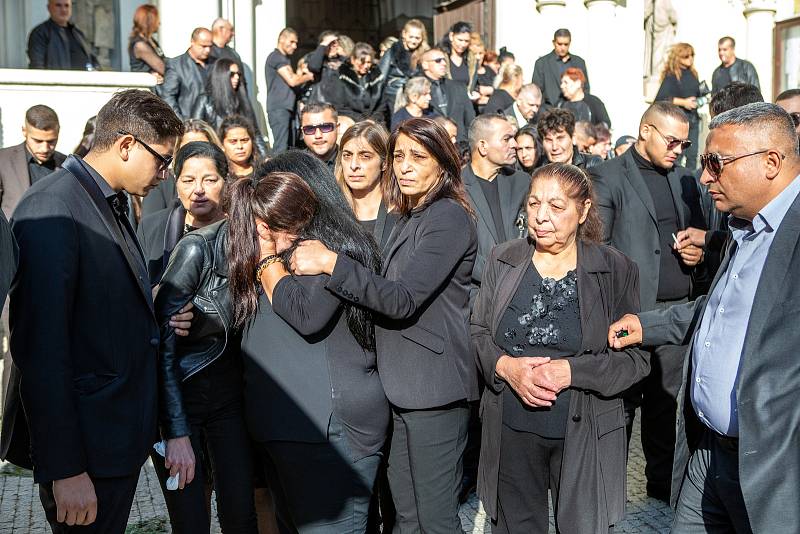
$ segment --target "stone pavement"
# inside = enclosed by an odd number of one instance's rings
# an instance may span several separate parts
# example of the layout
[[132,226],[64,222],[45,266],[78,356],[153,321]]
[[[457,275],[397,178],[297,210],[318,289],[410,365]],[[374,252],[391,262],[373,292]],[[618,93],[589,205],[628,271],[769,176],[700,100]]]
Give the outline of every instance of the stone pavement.
[[[37,487],[33,482],[29,472],[19,470],[8,464],[0,464],[0,534],[45,534],[49,532],[39,501]],[[628,468],[628,505],[626,521],[616,526],[615,533],[668,533],[673,514],[668,505],[645,496],[644,464],[639,437],[638,423],[635,430]],[[136,495],[129,522],[127,534],[158,534],[170,532],[164,502],[152,465],[148,463],[142,470]],[[460,513],[465,534],[491,534],[490,525],[477,498],[473,495],[471,499],[462,506]],[[219,528],[215,525],[213,533],[220,533]]]

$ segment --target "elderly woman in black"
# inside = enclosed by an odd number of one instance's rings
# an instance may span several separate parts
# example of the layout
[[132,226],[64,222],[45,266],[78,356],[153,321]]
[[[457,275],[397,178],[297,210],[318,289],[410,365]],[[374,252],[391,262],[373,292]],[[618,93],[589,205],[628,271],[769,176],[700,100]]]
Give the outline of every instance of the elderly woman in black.
[[392,407],[393,425],[388,476],[397,512],[398,531],[452,534],[461,530],[458,512],[458,499],[462,470],[461,460],[466,442],[469,413],[468,402],[478,398],[477,378],[469,335],[469,291],[477,244],[475,221],[462,184],[458,155],[445,130],[429,118],[409,118],[389,137],[387,201],[401,216],[385,248],[385,262],[381,276],[318,242],[301,242],[292,258],[292,271],[301,275],[329,274],[326,290],[349,302],[376,313],[376,344],[380,377]]
[[[368,510],[389,422],[389,408],[376,368],[371,313],[342,300],[326,290],[327,275],[294,277],[287,271],[281,258],[290,254],[295,239],[319,239],[371,272],[380,269],[380,254],[371,236],[358,224],[325,163],[306,152],[290,151],[276,156],[259,168],[258,174],[291,170],[304,177],[318,202],[307,227],[284,231],[309,216],[301,205],[275,206],[258,202],[259,179],[242,179],[231,185],[229,261],[235,324],[246,326],[243,339],[245,412],[248,428],[268,469],[268,479],[277,499],[278,517],[287,529],[297,533],[364,534]],[[277,227],[268,216],[283,224]]]
[[634,263],[618,251],[598,243],[601,224],[592,201],[592,184],[586,173],[570,164],[554,163],[534,172],[527,202],[529,239],[511,241],[494,248],[486,265],[484,279],[472,314],[472,334],[486,386],[481,401],[483,426],[478,491],[496,533],[548,533],[548,488],[552,496],[556,526],[563,533],[604,534],[625,515],[626,435],[621,392],[648,374],[649,362],[640,350],[610,351],[607,345],[608,326],[622,314],[639,310],[638,270]]
[[[213,476],[220,523],[224,532],[257,534],[256,517],[253,495],[253,467],[250,444],[245,424],[242,397],[243,385],[239,325],[234,320],[234,306],[228,282],[228,244],[230,227],[227,221],[221,220],[186,235],[176,245],[163,276],[155,301],[156,316],[162,328],[159,371],[159,397],[161,434],[166,443],[164,464],[172,476],[179,475],[179,490],[165,492],[173,531],[195,534],[210,531],[205,482],[207,469]],[[308,221],[316,206],[315,198],[309,187],[298,176],[287,173],[272,173],[262,178],[252,192],[253,202],[272,207],[266,220],[276,232],[285,228],[275,214],[281,208],[295,214],[291,231]],[[188,337],[179,339],[168,323],[169,317],[189,302],[193,302],[195,315]],[[212,165],[207,176],[196,175],[194,180],[221,179]],[[214,159],[221,159],[216,146],[206,144]],[[190,152],[204,143],[189,143],[182,151]]]

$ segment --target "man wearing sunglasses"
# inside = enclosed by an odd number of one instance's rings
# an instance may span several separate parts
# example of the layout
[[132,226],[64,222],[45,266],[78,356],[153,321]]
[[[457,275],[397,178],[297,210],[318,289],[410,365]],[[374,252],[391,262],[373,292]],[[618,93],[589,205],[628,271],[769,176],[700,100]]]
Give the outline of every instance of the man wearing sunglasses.
[[[640,275],[640,304],[642,310],[664,309],[673,304],[685,302],[693,295],[693,279],[703,267],[696,267],[702,259],[702,248],[691,245],[676,249],[673,235],[687,228],[705,228],[697,182],[690,171],[675,164],[689,144],[689,120],[680,108],[668,102],[656,102],[647,109],[641,119],[636,143],[620,157],[611,159],[589,170],[594,179],[596,200],[604,229],[604,241],[623,252],[637,263]],[[671,480],[676,406],[676,399],[681,379],[681,368],[684,350],[678,346],[646,346],[650,356],[651,374],[624,395],[629,439],[636,408],[641,406],[642,445],[646,461],[647,494],[652,497],[668,501]]]
[[337,143],[338,137],[338,112],[331,104],[324,104],[312,103],[304,107],[300,117],[303,140],[309,152],[321,160],[333,171],[338,151]]
[[[752,103],[723,113],[712,120],[704,154],[702,183],[707,186],[717,208],[728,213],[732,235],[727,244],[725,258],[708,296],[670,309],[625,316],[610,327],[609,340],[614,348],[640,343],[676,343],[691,340],[684,364],[671,500],[676,510],[672,533],[729,532],[786,532],[800,521],[800,458],[797,453],[797,434],[800,427],[800,360],[796,357],[800,336],[795,319],[800,299],[800,257],[797,252],[800,237],[800,157],[791,116],[775,104]],[[618,330],[627,330],[627,337],[615,337]]]
[[470,125],[475,117],[475,112],[464,85],[447,78],[448,61],[444,52],[438,48],[432,48],[424,53],[420,61],[420,65],[424,75],[431,83],[431,106],[437,113],[450,119],[457,125],[458,131],[457,137],[458,141],[467,141],[467,133]]
[[183,133],[182,123],[166,103],[148,91],[130,90],[115,94],[97,115],[94,145],[84,159],[70,155],[59,170],[31,185],[14,211],[12,229],[19,248],[19,267],[10,294],[11,348],[14,358],[0,444],[0,457],[33,469],[45,514],[54,533],[92,525],[81,532],[124,533],[141,467],[157,438],[156,366],[160,332],[155,317],[144,257],[128,217],[127,193],[143,196],[164,177],[176,139]]

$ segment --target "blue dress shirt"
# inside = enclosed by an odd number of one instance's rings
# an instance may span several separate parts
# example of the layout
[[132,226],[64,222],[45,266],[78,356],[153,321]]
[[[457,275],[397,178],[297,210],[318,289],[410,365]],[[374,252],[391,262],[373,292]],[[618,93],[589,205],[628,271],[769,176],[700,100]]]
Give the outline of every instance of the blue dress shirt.
[[730,229],[737,246],[725,270],[707,301],[693,340],[691,384],[691,399],[695,412],[705,425],[720,434],[738,438],[739,433],[736,390],[742,352],[755,294],[763,268],[776,232],[790,207],[800,192],[800,179],[796,178],[758,213],[752,222],[729,216]]

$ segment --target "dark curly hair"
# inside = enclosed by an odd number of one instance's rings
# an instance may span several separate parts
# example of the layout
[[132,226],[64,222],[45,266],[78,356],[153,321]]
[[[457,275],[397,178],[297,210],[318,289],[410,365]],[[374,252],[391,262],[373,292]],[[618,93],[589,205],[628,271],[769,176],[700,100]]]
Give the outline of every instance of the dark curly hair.
[[552,133],[564,130],[570,137],[574,134],[575,128],[575,118],[572,112],[566,109],[560,108],[551,108],[542,114],[538,120],[537,125],[537,130],[540,138],[543,140],[547,133]]

